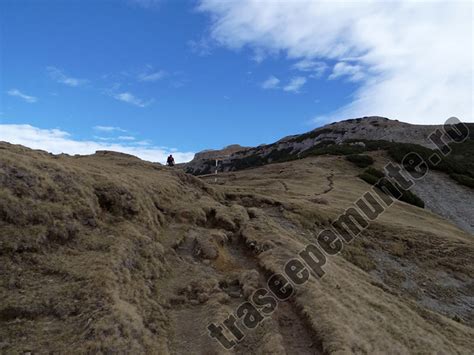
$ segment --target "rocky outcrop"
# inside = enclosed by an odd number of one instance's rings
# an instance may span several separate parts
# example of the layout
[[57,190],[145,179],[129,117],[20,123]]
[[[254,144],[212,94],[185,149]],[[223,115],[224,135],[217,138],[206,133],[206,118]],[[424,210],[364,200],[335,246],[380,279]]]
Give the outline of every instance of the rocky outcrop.
[[[319,144],[340,144],[344,142],[358,140],[383,140],[391,142],[409,143],[416,144],[430,148],[435,148],[428,139],[429,135],[442,126],[432,125],[415,125],[377,116],[371,116],[332,123],[303,134],[286,137],[272,144],[264,145],[253,148],[246,148],[238,146],[230,146],[220,150],[214,150],[197,153],[193,160],[183,166],[186,172],[196,175],[208,174],[215,170],[215,159],[219,160],[219,171],[230,171],[237,170],[248,165],[244,160],[257,161],[263,157],[270,158],[265,161],[278,161],[285,155],[299,154]],[[361,145],[362,143],[354,142],[353,144]]]
[[251,148],[241,146],[237,144],[233,144],[219,150],[206,150],[196,153],[194,159],[190,162],[182,165],[187,172],[191,172],[200,175],[212,172],[210,167],[215,166],[215,160],[223,161],[227,159],[235,153],[245,151]]
[[199,160],[204,159],[219,159],[224,158],[233,154],[240,151],[248,149],[248,147],[243,147],[237,144],[233,144],[235,145],[230,145],[220,150],[206,150],[196,153],[195,158]]

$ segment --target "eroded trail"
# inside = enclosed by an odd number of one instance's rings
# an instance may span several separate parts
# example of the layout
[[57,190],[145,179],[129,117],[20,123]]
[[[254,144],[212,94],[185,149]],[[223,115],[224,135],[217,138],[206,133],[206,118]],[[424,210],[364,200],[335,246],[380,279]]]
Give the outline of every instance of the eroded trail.
[[279,331],[283,339],[283,345],[288,355],[289,354],[323,354],[322,347],[320,340],[314,335],[306,321],[297,309],[295,304],[290,300],[279,304],[279,308],[276,312],[276,317],[278,321]]
[[[172,352],[177,354],[186,353],[194,354],[215,353],[223,353],[227,351],[208,335],[207,326],[210,322],[222,323],[223,319],[236,310],[243,302],[247,301],[250,291],[259,288],[266,288],[267,278],[271,274],[260,266],[258,252],[253,245],[246,242],[239,232],[233,233],[218,249],[219,257],[211,261],[204,259],[196,252],[198,243],[195,238],[204,237],[205,232],[213,234],[213,230],[202,230],[199,235],[191,233],[184,238],[175,249],[178,265],[174,287],[174,295],[170,296],[170,318],[174,332],[170,346]],[[273,313],[262,321],[255,329],[246,329],[240,321],[236,323],[245,336],[233,349],[232,353],[245,354],[259,353],[286,354],[322,354],[321,343],[298,310],[295,304],[290,300],[279,303]],[[196,349],[202,349],[198,353]]]
[[[290,300],[279,302],[275,311],[272,315],[270,321],[274,327],[271,331],[275,334],[277,339],[279,338],[279,344],[284,350],[286,354],[323,354],[321,343],[309,326],[306,321],[290,298]],[[267,284],[267,280],[270,275],[259,265],[258,258],[254,251],[246,245],[242,238],[239,238],[229,245],[229,250],[236,263],[241,269],[250,271],[257,270],[259,274],[259,287],[268,288]]]
[[[268,316],[252,329],[245,329],[239,320],[235,324],[245,336],[229,353],[214,338],[222,333],[208,331],[208,324],[215,324],[217,329],[260,287],[265,287],[269,274],[281,272],[286,262],[297,255],[323,229],[330,227],[338,216],[368,191],[369,186],[357,177],[361,171],[343,157],[321,156],[245,170],[207,179],[209,183],[175,169],[167,168],[120,153],[99,152],[91,156],[56,156],[15,145],[0,143],[0,172],[2,183],[0,194],[0,242],[0,354],[45,353],[207,354],[319,354],[323,348],[326,353],[348,354],[417,353],[470,354],[474,348],[472,304],[474,265],[474,246],[472,237],[431,212],[397,201],[338,254],[327,258],[325,278],[319,282],[313,279],[298,287],[294,297],[270,310]],[[232,342],[238,338],[236,329],[227,320],[225,336]],[[373,152],[380,165],[386,157],[383,152]],[[316,192],[327,195],[313,198]]]
[[328,187],[322,192],[314,195],[316,196],[320,196],[328,193],[332,191],[334,187],[334,174],[332,171],[326,178],[328,182]]

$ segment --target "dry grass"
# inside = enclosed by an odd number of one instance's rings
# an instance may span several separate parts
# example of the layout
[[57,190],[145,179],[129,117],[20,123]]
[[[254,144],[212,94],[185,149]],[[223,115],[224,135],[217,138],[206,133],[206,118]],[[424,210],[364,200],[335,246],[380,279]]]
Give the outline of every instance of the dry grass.
[[[265,273],[280,271],[285,261],[296,253],[365,191],[368,185],[356,177],[360,170],[340,157],[321,157],[265,166],[255,169],[220,175],[218,184],[209,183],[183,173],[121,154],[103,153],[85,157],[58,156],[0,143],[0,353],[58,353],[220,353],[224,352],[206,334],[206,322],[222,320],[242,302],[251,289],[265,282]],[[472,237],[430,212],[397,201],[394,206],[339,255],[330,259],[325,278],[311,281],[299,289],[291,307],[282,307],[237,346],[236,353],[397,353],[469,353],[474,347],[472,310],[474,245]],[[300,342],[294,342],[295,332],[305,326]],[[321,345],[308,347],[307,339]]]

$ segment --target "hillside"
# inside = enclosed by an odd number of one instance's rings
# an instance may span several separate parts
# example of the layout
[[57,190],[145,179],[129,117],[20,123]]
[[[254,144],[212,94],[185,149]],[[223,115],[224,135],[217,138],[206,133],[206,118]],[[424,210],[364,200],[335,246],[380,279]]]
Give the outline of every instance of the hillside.
[[[227,150],[215,151],[213,156],[197,153],[194,159],[183,167],[186,172],[196,175],[204,175],[215,171],[215,159],[219,159],[219,165],[220,171],[233,171],[262,165],[274,162],[279,162],[302,158],[312,155],[329,154],[335,154],[342,155],[363,152],[369,150],[388,149],[392,145],[410,146],[417,145],[422,149],[433,149],[437,147],[428,139],[429,135],[437,129],[443,127],[439,125],[414,125],[377,116],[353,119],[332,123],[303,134],[286,137],[274,143],[251,148],[236,149],[233,153]],[[472,143],[474,136],[474,124],[469,124],[471,135],[468,148],[470,152],[473,147]],[[471,175],[474,179],[474,167]],[[469,165],[474,166],[472,160]]]
[[[274,143],[253,148],[240,147],[233,152],[227,150],[219,151],[212,151],[213,156],[197,153],[192,161],[181,166],[185,171],[194,175],[204,175],[223,172],[237,171],[277,163],[285,162],[323,155],[346,156],[348,159],[381,151],[386,152],[392,161],[401,164],[404,156],[410,152],[415,152],[428,162],[436,147],[429,138],[430,134],[443,127],[432,125],[414,125],[380,117],[365,117],[333,123],[303,134],[286,137]],[[449,143],[450,154],[444,156],[439,164],[429,164],[430,170],[422,183],[416,185],[413,191],[422,196],[426,208],[450,220],[462,229],[470,233],[474,233],[474,212],[471,201],[474,197],[474,139],[474,123],[464,123],[456,126],[462,130],[467,127],[468,139],[461,143]]]
[[[364,170],[340,155],[318,155],[220,173],[216,183],[213,176],[195,177],[182,171],[147,162],[125,154],[102,152],[89,156],[58,156],[0,142],[0,337],[0,353],[107,353],[222,354],[229,353],[208,335],[208,323],[220,324],[275,273],[281,273],[287,261],[295,257],[371,187],[359,177]],[[327,256],[325,276],[319,279],[312,275],[306,283],[295,287],[295,294],[278,304],[255,329],[247,329],[237,321],[245,336],[232,352],[240,354],[448,353],[469,354],[474,347],[474,238],[443,218],[425,209],[397,200],[337,255]],[[384,149],[365,152],[374,160],[373,166],[379,169],[391,158]],[[277,144],[288,144],[295,136]]]

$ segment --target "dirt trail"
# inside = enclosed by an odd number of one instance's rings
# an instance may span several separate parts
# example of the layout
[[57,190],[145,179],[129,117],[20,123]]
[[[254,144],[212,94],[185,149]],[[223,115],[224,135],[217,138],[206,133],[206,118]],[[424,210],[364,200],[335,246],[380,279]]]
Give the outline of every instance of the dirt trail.
[[[279,302],[276,310],[272,315],[272,320],[276,323],[278,327],[275,331],[281,335],[282,339],[282,345],[285,351],[288,355],[299,354],[323,354],[321,344],[309,327],[305,320],[297,309],[294,303],[290,301]],[[260,283],[259,287],[266,287],[267,278],[264,276],[269,274],[260,267],[257,256],[247,247],[241,238],[229,245],[229,250],[235,262],[244,270],[258,270],[260,277]]]
[[279,182],[283,187],[286,192],[290,191],[289,190],[288,185],[287,183],[283,181],[279,181]]
[[[335,353],[424,353],[469,354],[474,348],[472,319],[474,260],[474,239],[431,212],[402,203],[395,203],[337,256],[329,257],[324,267],[328,274],[320,283],[313,279],[298,288],[296,295],[278,307],[252,331],[236,323],[245,336],[232,352],[226,352],[208,333],[207,327],[211,322],[220,325],[258,288],[265,286],[270,272],[282,272],[282,267],[337,216],[367,191],[368,185],[356,177],[361,171],[341,157],[322,156],[241,171],[229,178],[221,173],[217,184],[212,177],[209,184],[180,171],[145,162],[127,155],[110,152],[78,157],[56,156],[0,142],[0,236],[0,328],[0,353],[17,354],[31,353],[230,354],[304,354]],[[279,179],[287,184],[289,191],[285,191]],[[325,196],[310,198],[324,191]]]
[[279,331],[283,339],[283,345],[288,355],[289,354],[323,354],[322,347],[320,340],[315,337],[309,329],[309,326],[296,309],[296,306],[290,301],[288,301],[279,303],[275,318],[277,318],[279,327]]
[[326,178],[328,182],[328,186],[323,192],[315,194],[314,196],[320,196],[326,194],[330,192],[334,189],[334,174],[332,171]]
[[[243,294],[243,283],[239,278],[249,272],[258,272],[258,287],[265,287],[268,273],[260,267],[258,257],[250,247],[246,245],[242,237],[235,234],[223,247],[221,253],[226,255],[227,261],[225,270],[219,270],[206,262],[206,265],[198,258],[193,255],[193,242],[186,238],[176,249],[177,256],[181,261],[180,269],[176,273],[178,277],[177,282],[184,289],[194,282],[202,283],[206,277],[218,279],[222,290],[227,294],[225,305],[228,314],[238,308],[246,299]],[[270,318],[264,320],[256,329],[248,330],[238,322],[236,323],[246,336],[235,348],[233,352],[239,354],[247,354],[265,346],[268,336],[272,337],[272,348],[275,353],[298,354],[323,354],[321,344],[295,306],[291,301],[280,302]],[[178,295],[176,299],[172,299],[170,308],[172,328],[176,330],[172,337],[171,352],[178,354],[184,353],[197,354],[220,352],[226,352],[215,341],[208,336],[207,323],[211,317],[212,312],[207,302],[201,303],[197,300],[185,301]]]
[[[173,312],[171,321],[175,327],[171,328],[175,330],[171,347],[173,354],[207,354],[207,349],[209,349],[209,339],[205,321],[208,311],[204,305],[192,305],[190,306],[186,306]],[[200,349],[199,351],[195,349]]]

